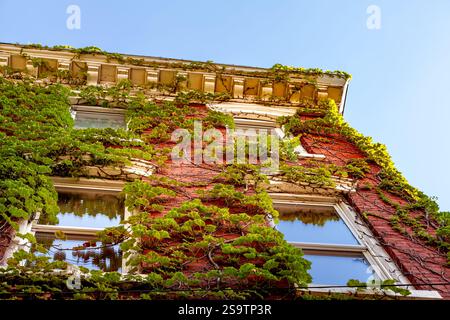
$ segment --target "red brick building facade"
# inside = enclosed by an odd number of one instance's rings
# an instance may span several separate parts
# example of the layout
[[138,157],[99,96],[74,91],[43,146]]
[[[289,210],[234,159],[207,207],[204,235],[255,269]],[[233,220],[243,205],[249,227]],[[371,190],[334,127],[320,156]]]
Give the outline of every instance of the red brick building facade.
[[[311,259],[312,283],[295,291],[298,298],[305,294],[321,295],[330,293],[354,295],[357,290],[346,283],[353,278],[363,283],[374,278],[387,285],[382,290],[389,296],[394,296],[389,286],[395,284],[410,291],[409,298],[426,299],[450,298],[449,270],[447,261],[448,239],[442,232],[445,228],[430,199],[408,184],[392,165],[382,146],[373,143],[349,127],[342,118],[349,78],[345,73],[276,66],[271,69],[231,66],[158,58],[127,56],[101,52],[2,44],[0,48],[0,63],[3,75],[9,81],[21,81],[16,72],[29,74],[40,86],[58,82],[72,89],[69,106],[75,114],[75,125],[83,129],[80,119],[107,119],[110,123],[128,122],[120,124],[140,136],[133,148],[142,150],[151,145],[153,155],[164,149],[172,149],[178,142],[170,140],[171,131],[190,120],[204,120],[205,129],[216,127],[223,135],[227,130],[218,113],[222,113],[233,119],[237,129],[253,130],[250,135],[268,129],[281,141],[279,168],[266,175],[267,180],[258,182],[259,176],[254,170],[262,163],[229,166],[195,162],[195,145],[190,146],[191,158],[183,164],[174,163],[166,153],[167,158],[145,157],[141,154],[128,155],[131,163],[100,166],[92,163],[93,153],[84,154],[83,174],[76,178],[51,173],[57,192],[80,189],[96,192],[119,192],[127,181],[141,181],[157,189],[146,190],[141,184],[127,190],[127,201],[134,198],[132,192],[146,194],[145,204],[126,208],[124,218],[132,220],[136,212],[145,213],[152,219],[171,217],[180,225],[186,222],[182,208],[185,203],[200,199],[202,204],[192,209],[200,215],[188,241],[205,245],[179,259],[179,271],[190,279],[198,273],[236,269],[249,262],[262,270],[268,261],[258,257],[266,257],[273,243],[268,243],[265,249],[250,244],[245,250],[247,260],[232,256],[241,245],[264,230],[250,232],[251,226],[224,221],[211,223],[214,227],[207,228],[208,222],[202,214],[216,217],[218,210],[205,213],[203,206],[227,209],[230,214],[267,215],[262,224],[273,228],[270,212],[264,212],[262,188],[281,217],[274,223],[290,244],[303,250],[306,260]],[[161,226],[165,220],[143,220],[141,225],[158,224],[158,239],[146,234],[140,242],[139,274],[156,272],[164,263],[151,257],[178,254],[187,240],[186,234],[172,226],[166,230]],[[16,230],[6,221],[2,221],[0,256],[4,264],[24,243],[15,239],[17,233],[52,234],[59,229],[54,226],[45,226],[33,216],[18,222]],[[240,288],[252,285],[265,278],[255,272],[238,283],[234,277],[216,276],[214,284]],[[81,237],[94,234],[95,228],[80,229],[62,226],[61,231]],[[281,269],[271,284],[274,288],[284,288],[288,282]],[[203,243],[205,229],[215,239],[222,238],[221,244]],[[104,147],[123,148],[117,141],[102,142]],[[201,280],[196,286],[209,288],[210,278]],[[122,273],[133,272],[125,261],[120,269]],[[126,89],[114,87],[124,81],[131,84]],[[83,89],[89,84],[100,90],[89,92]],[[239,192],[240,202],[230,196],[229,192]],[[173,113],[158,116],[165,109],[173,108]],[[371,298],[372,291],[368,290],[358,295]],[[281,292],[277,291],[268,297],[283,298]],[[233,248],[226,247],[228,243],[240,243]],[[70,159],[58,154],[57,161]],[[236,135],[248,136],[249,132],[242,131]],[[142,93],[143,100],[132,99]],[[204,149],[208,144],[204,139],[201,145]],[[171,234],[166,240],[164,230]],[[161,192],[148,198],[151,192]],[[230,250],[229,261],[225,249]]]

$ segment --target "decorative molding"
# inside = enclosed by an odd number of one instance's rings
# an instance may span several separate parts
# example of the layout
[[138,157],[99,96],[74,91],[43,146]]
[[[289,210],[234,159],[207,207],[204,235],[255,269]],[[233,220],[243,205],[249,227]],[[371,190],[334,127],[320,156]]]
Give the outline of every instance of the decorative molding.
[[10,64],[9,59],[10,61],[10,55],[2,52],[0,52],[0,66],[4,67],[9,65]]
[[233,98],[238,99],[243,99],[244,97],[244,78],[242,77],[234,77],[233,80]]
[[272,83],[263,83],[265,84],[261,84],[261,99],[265,101],[271,100],[273,96],[273,88]]
[[64,59],[59,59],[58,62],[58,70],[63,71],[68,71],[70,70],[71,62],[70,60]]
[[332,196],[351,192],[355,192],[355,184],[352,180],[347,180],[334,177],[332,178],[336,186],[334,187],[330,187],[304,182],[299,182],[297,183],[285,181],[283,178],[279,177],[275,175],[269,177],[269,184],[266,185],[268,192],[275,193],[284,193],[301,194],[305,193],[310,194],[315,194],[328,196]]
[[119,66],[121,67],[117,67],[117,81],[124,80],[125,80],[129,79],[129,75],[130,69],[131,68],[127,67]]
[[[210,68],[200,69],[190,69],[194,63],[201,66],[201,63],[191,61],[143,56],[123,55],[122,63],[110,57],[100,54],[78,54],[64,50],[59,51],[51,50],[26,48],[19,45],[7,44],[0,44],[0,65],[11,64],[11,55],[19,56],[23,54],[30,58],[37,58],[57,60],[59,70],[72,70],[71,63],[76,60],[87,65],[87,85],[110,84],[125,79],[130,79],[130,68],[142,68],[147,73],[143,76],[144,82],[139,75],[139,81],[134,81],[134,85],[143,85],[159,83],[167,85],[170,77],[161,77],[161,71],[182,75],[191,81],[183,81],[177,86],[178,91],[189,89],[202,91],[207,93],[224,92],[231,94],[233,101],[251,101],[262,104],[268,101],[278,105],[294,105],[300,101],[303,93],[293,91],[299,83],[304,82],[306,76],[298,74],[290,74],[290,81],[278,82],[268,75],[269,69],[263,68],[218,64],[213,64],[213,70],[221,70],[213,73]],[[329,91],[337,101],[342,113],[345,102],[345,95],[348,84],[348,80],[338,77],[326,75],[313,76],[319,89],[311,91],[311,98],[322,98],[330,96]],[[168,92],[152,85],[149,91],[159,96],[174,96],[177,92]],[[28,73],[33,76],[37,76],[37,71],[29,61],[27,65]],[[102,77],[102,65],[116,68],[108,70],[108,75]],[[133,65],[130,60],[137,60],[142,61],[142,65]],[[226,86],[218,83],[218,79],[226,79]]]
[[297,108],[292,106],[267,106],[255,103],[233,102],[223,102],[221,103],[217,103],[207,104],[208,108],[218,111],[235,115],[246,115],[242,117],[250,118],[247,115],[253,114],[256,115],[255,118],[264,118],[268,120],[276,121],[277,118],[283,116],[291,116],[295,114]]
[[157,83],[159,78],[159,72],[158,70],[150,69],[146,69],[147,75],[147,83]]
[[87,85],[97,85],[99,82],[99,73],[100,65],[99,63],[87,62]]
[[374,296],[387,297],[391,297],[397,300],[441,300],[442,296],[436,291],[430,290],[415,290],[407,286],[402,288],[407,289],[412,293],[410,295],[404,296],[398,293],[388,290],[382,290],[375,287],[370,289],[350,288],[326,288],[324,285],[324,288],[320,288],[320,286],[314,286],[314,288],[305,289],[299,288],[298,296],[300,296],[304,293],[316,295],[322,295],[327,296],[331,294],[341,294],[352,295],[356,297],[366,297],[370,299]]
[[26,63],[26,72],[32,76],[37,77],[38,75],[38,68],[34,66],[31,60],[27,60]]
[[208,74],[209,75],[204,75],[204,83],[203,88],[204,92],[210,93],[214,93],[215,91],[215,85],[216,77],[217,76]]

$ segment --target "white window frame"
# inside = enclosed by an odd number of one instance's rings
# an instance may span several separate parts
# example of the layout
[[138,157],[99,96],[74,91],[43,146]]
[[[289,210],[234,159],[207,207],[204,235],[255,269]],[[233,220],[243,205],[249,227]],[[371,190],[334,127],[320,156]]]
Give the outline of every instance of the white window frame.
[[[127,123],[125,115],[126,110],[119,108],[109,108],[94,106],[72,104],[70,108],[71,118],[76,122],[77,113],[78,111],[86,113],[99,114],[104,116],[113,118],[119,116],[123,117],[124,127],[118,128],[110,128],[115,130],[119,129],[123,129],[126,131],[128,131],[129,120]],[[123,141],[138,142],[143,142],[143,140],[137,138],[129,139],[123,139],[121,138],[117,140]],[[84,130],[90,128],[76,128],[76,130]]]
[[[96,114],[102,116],[102,119],[112,119],[110,120],[116,119],[119,117],[123,118],[123,122],[124,124],[123,129],[128,131],[128,125],[125,118],[125,109],[115,108],[108,108],[96,106],[80,105],[72,105],[70,108],[70,112],[72,117],[75,122],[77,121],[77,113]],[[87,129],[85,128],[77,128],[80,129]]]

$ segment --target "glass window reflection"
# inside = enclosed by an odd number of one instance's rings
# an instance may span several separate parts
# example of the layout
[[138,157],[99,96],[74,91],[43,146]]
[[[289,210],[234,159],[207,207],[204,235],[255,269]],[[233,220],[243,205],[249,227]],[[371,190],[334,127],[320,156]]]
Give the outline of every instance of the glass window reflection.
[[124,215],[124,206],[123,201],[116,196],[116,194],[104,192],[83,191],[81,192],[58,192],[58,206],[60,210],[57,216],[58,222],[53,222],[45,221],[41,219],[38,224],[49,224],[63,226],[69,226],[95,228],[105,228],[119,225]]
[[58,260],[61,261],[95,270],[101,270],[106,272],[113,271],[120,272],[122,267],[122,254],[118,245],[105,245],[91,237],[69,236],[65,240],[57,239],[53,234],[41,233],[36,233],[36,241],[49,251],[45,255],[54,261]]
[[346,285],[349,279],[355,279],[364,282],[371,280],[374,275],[373,269],[372,269],[367,261],[362,255],[358,256],[335,256],[311,254],[305,254],[304,258],[312,263],[309,272],[312,277],[312,283],[315,284],[340,285]]
[[332,208],[300,209],[296,205],[274,204],[275,209],[280,212],[279,221],[277,225],[277,229],[284,234],[286,240],[290,242],[301,242],[352,245],[358,245],[358,242],[344,222]]
[[102,129],[103,128],[110,128],[117,129],[126,127],[125,120],[123,115],[116,115],[106,114],[91,112],[85,112],[77,111],[75,118],[74,128],[79,129],[98,128]]

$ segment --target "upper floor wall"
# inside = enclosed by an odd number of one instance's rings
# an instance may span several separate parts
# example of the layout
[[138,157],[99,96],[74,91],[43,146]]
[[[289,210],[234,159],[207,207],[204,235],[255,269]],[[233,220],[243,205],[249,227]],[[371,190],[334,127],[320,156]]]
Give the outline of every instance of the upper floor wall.
[[342,114],[344,110],[346,93],[349,80],[346,74],[338,72],[322,72],[318,70],[298,69],[286,70],[282,68],[269,69],[183,60],[132,55],[110,54],[103,52],[85,53],[71,49],[35,48],[31,46],[25,46],[9,44],[0,44],[0,67],[7,68],[14,71],[22,71],[36,77],[47,77],[56,79],[56,75],[65,74],[76,80],[78,84],[95,85],[110,85],[127,78],[134,85],[150,88],[156,94],[173,95],[180,91],[193,90],[208,93],[222,93],[228,95],[232,101],[260,103],[274,102],[278,104],[294,105],[305,99],[331,98],[335,100]]

